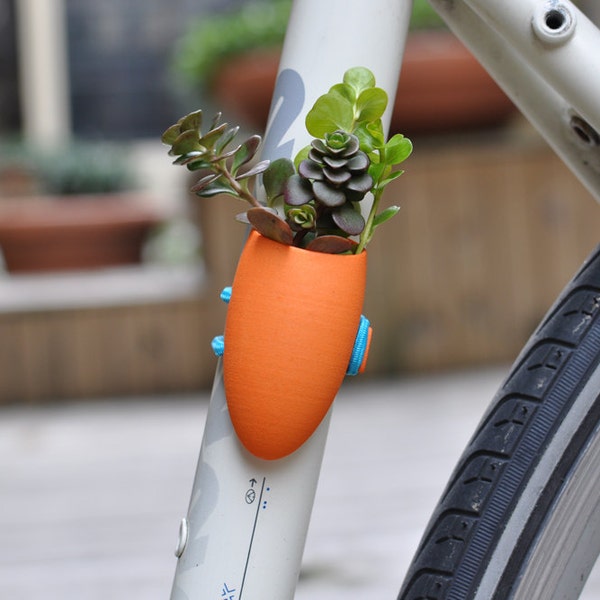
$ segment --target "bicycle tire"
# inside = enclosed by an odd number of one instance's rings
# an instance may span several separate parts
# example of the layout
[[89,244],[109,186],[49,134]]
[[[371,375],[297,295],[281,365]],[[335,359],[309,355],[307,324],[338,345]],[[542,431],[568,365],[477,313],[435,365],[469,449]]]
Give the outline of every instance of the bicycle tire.
[[567,286],[522,350],[463,453],[430,520],[402,586],[397,600],[561,600],[578,598],[600,550],[600,245]]

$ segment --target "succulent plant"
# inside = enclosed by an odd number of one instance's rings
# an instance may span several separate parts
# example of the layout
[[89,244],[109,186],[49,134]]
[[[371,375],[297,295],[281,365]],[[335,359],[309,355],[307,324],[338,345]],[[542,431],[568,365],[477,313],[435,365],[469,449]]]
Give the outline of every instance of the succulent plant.
[[[251,225],[261,234],[281,243],[327,253],[361,252],[370,241],[376,228],[398,212],[398,207],[392,206],[378,213],[379,202],[385,186],[403,172],[392,168],[409,156],[413,146],[409,140],[398,133],[386,142],[384,138],[381,117],[387,105],[387,93],[375,85],[375,78],[368,69],[357,67],[345,72],[343,82],[332,87],[329,92],[318,99],[306,118],[306,126],[313,139],[308,147],[300,151],[294,162],[288,158],[253,163],[261,141],[259,136],[253,135],[237,146],[234,142],[240,127],[229,127],[218,114],[203,134],[203,116],[200,110],[185,116],[163,133],[162,141],[171,147],[169,154],[176,157],[174,162],[200,174],[200,179],[191,189],[203,198],[223,194],[246,201],[251,207],[237,218]],[[266,201],[260,202],[250,188],[259,173],[262,177]],[[361,210],[361,201],[370,191],[374,196],[366,221]]]
[[260,136],[254,135],[232,149],[231,146],[239,131],[239,127],[230,128],[227,123],[221,123],[221,112],[216,115],[206,133],[202,134],[203,116],[202,110],[198,110],[184,117],[165,131],[162,136],[163,143],[171,146],[169,154],[177,157],[173,164],[184,165],[191,171],[200,171],[202,178],[193,186],[192,191],[203,197],[209,197],[219,194],[226,194],[246,201],[256,207],[261,206],[249,189],[248,183],[252,177],[264,171],[269,166],[269,161],[258,162],[252,169],[240,169],[253,159],[259,147],[261,140]]
[[313,231],[313,237],[317,237],[321,231],[329,231],[337,227],[344,235],[359,235],[365,227],[365,221],[360,212],[356,210],[353,203],[361,201],[372,188],[373,180],[368,171],[370,161],[367,155],[361,150],[358,138],[354,135],[338,129],[321,139],[313,139],[307,158],[300,162],[297,174],[291,175],[287,180],[284,193],[287,220],[293,230],[307,234]]

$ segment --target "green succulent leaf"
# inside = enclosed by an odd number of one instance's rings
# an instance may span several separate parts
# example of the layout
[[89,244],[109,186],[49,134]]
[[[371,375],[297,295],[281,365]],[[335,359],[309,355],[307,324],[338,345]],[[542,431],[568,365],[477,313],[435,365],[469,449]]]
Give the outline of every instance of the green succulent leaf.
[[257,135],[253,135],[244,142],[236,153],[231,166],[231,173],[235,175],[241,166],[252,160],[256,153],[261,142],[261,137]]
[[377,215],[375,217],[373,221],[373,227],[376,227],[380,225],[394,217],[399,211],[400,207],[396,206],[392,206],[387,208]]
[[[204,154],[203,152],[203,156],[195,160],[190,160],[189,162],[185,162],[185,165],[189,171],[196,171],[202,169],[210,168],[212,166],[210,162],[208,162],[203,158]],[[174,162],[177,163],[177,161]]]
[[201,143],[207,148],[212,150],[214,148],[221,137],[227,129],[228,125],[227,123],[223,123],[218,126],[213,128],[208,132],[201,138]]
[[339,129],[347,131],[351,131],[353,126],[354,116],[353,104],[346,98],[337,93],[330,92],[318,98],[314,105],[307,115],[306,120],[306,127],[308,132],[315,138],[324,138],[327,133],[331,133]]
[[342,97],[349,101],[350,103],[354,104],[356,100],[356,93],[354,89],[350,86],[344,83],[340,83],[331,87],[330,92],[328,93],[333,93],[338,94]]
[[287,220],[292,226],[300,230],[305,229],[309,230],[314,228],[316,224],[317,216],[315,208],[309,204],[305,204],[298,207],[293,207],[287,210],[286,215]]
[[215,147],[215,152],[218,154],[212,158],[213,162],[217,161],[221,161],[221,160],[230,158],[236,154],[240,149],[242,145],[238,145],[238,146],[226,152],[222,153],[218,153],[217,149]]
[[162,134],[161,139],[162,143],[167,145],[172,146],[181,133],[180,123],[178,123],[171,126]]
[[361,150],[368,154],[381,147],[385,144],[385,136],[383,131],[383,127],[380,120],[373,123],[359,123],[354,132],[359,140]]
[[379,163],[371,162],[368,171],[374,181],[379,182],[383,177],[385,172],[390,170],[389,166],[384,163]]
[[199,190],[195,192],[198,196],[207,198],[222,194],[233,195],[231,196],[237,197],[237,195],[233,189],[225,182],[220,179],[213,182],[206,185]]
[[387,185],[394,180],[401,176],[404,172],[403,170],[397,170],[395,171],[391,171],[390,174],[379,182],[379,187],[383,187]]
[[402,162],[408,158],[412,152],[413,146],[411,140],[405,137],[401,134],[395,134],[385,145],[385,154],[386,162],[391,165],[396,165]]
[[219,140],[215,145],[215,151],[220,154],[233,140],[236,136],[239,131],[240,127],[236,126],[225,131],[225,132]]
[[217,112],[219,113],[216,113],[211,123],[210,130],[213,130],[220,126],[222,116],[222,112]]
[[343,79],[344,84],[350,86],[355,92],[355,97],[358,97],[362,91],[375,86],[376,82],[375,77],[371,71],[364,67],[353,67],[345,72]]
[[269,165],[270,161],[268,160],[264,160],[259,162],[247,171],[237,175],[236,180],[242,180],[259,174],[265,172]]
[[371,122],[380,119],[384,113],[388,103],[388,97],[386,92],[380,88],[370,88],[363,91],[358,98],[357,103],[358,117],[357,121],[367,121]]
[[283,196],[285,188],[285,184],[288,178],[295,173],[294,165],[290,159],[286,158],[280,158],[271,162],[269,166],[265,171],[263,175],[263,183],[269,205],[274,201]]
[[325,148],[328,153],[347,155],[354,154],[359,148],[359,144],[358,139],[345,131],[339,130],[333,131],[335,132],[325,134],[326,148]]
[[199,134],[201,130],[203,118],[202,110],[198,110],[187,115],[180,121],[180,129],[182,132],[187,131],[193,131]]
[[204,156],[205,152],[197,150],[192,151],[177,157],[177,159],[173,161],[173,164],[180,165],[186,165],[191,162],[195,161]]
[[201,192],[208,186],[213,183],[219,179],[219,174],[210,173],[204,176],[195,183],[190,189],[191,192],[199,194]]
[[300,163],[307,158],[312,148],[312,145],[308,145],[298,152],[298,153],[294,158],[294,165],[297,169],[298,168]]
[[191,152],[198,151],[202,151],[204,147],[200,144],[198,132],[189,130],[191,131],[185,131],[179,135],[173,143],[170,153],[171,154],[176,156],[185,155]]

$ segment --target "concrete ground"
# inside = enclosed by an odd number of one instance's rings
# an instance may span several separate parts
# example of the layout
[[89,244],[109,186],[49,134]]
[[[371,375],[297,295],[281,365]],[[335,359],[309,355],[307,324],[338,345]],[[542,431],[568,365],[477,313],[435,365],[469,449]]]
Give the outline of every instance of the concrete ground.
[[[0,409],[0,600],[168,600],[176,560],[173,554],[179,521],[186,512],[209,396],[207,395],[66,403],[41,407],[10,407]],[[458,457],[505,373],[503,368],[423,378],[396,379],[387,381],[352,381],[343,388],[336,403],[296,600],[393,600],[430,513]],[[595,577],[586,590],[585,600],[600,598],[600,584]]]

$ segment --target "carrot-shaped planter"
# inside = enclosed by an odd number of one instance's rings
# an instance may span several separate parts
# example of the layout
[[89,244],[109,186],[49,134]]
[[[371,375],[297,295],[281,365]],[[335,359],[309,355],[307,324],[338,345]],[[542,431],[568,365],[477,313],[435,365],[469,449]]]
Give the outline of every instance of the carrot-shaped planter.
[[[318,98],[305,117],[306,130],[313,140],[295,156],[259,161],[247,168],[259,148],[260,136],[252,136],[232,149],[239,127],[230,128],[216,116],[205,134],[202,130],[202,111],[191,112],[166,130],[161,138],[177,163],[203,175],[191,190],[202,197],[229,195],[251,205],[242,218],[254,227],[241,257],[231,292],[224,337],[216,337],[212,347],[218,355],[223,355],[224,385],[232,423],[243,445],[253,454],[264,459],[279,459],[297,450],[311,436],[328,411],[345,375],[360,372],[369,345],[370,327],[361,313],[366,279],[366,248],[376,229],[400,210],[394,205],[378,212],[383,189],[403,171],[393,169],[410,155],[413,145],[399,133],[384,142],[382,118],[389,100],[384,89],[376,87],[374,74],[366,67],[354,67],[344,72],[343,81]],[[262,173],[263,203],[252,195],[250,181]],[[284,214],[277,214],[273,207],[284,203]],[[361,201],[370,193],[372,198],[367,209]]]
[[[281,244],[252,231],[242,253],[234,279],[225,328],[223,361],[225,390],[231,419],[239,439],[252,454],[265,459],[279,459],[295,451],[310,437],[328,411],[338,391],[350,363],[357,360],[355,345],[358,332],[362,329],[362,344],[365,356],[370,330],[361,315],[366,279],[366,253],[343,255],[319,253]],[[362,370],[366,358],[360,354],[355,370]]]

